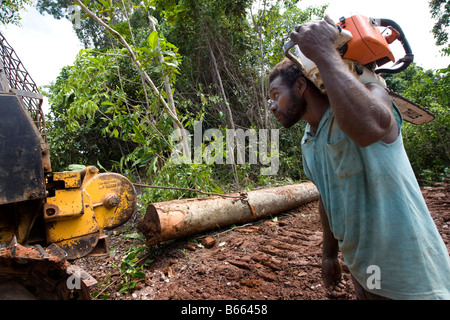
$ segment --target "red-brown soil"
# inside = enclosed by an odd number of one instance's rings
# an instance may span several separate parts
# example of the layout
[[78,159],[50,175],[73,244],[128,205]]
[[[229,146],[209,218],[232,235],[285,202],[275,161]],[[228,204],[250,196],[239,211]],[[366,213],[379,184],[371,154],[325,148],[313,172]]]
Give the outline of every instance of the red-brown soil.
[[[179,240],[173,241],[150,248],[146,248],[143,241],[129,237],[136,233],[137,216],[119,229],[109,232],[111,243],[111,252],[109,256],[84,258],[74,262],[97,279],[99,283],[91,289],[91,293],[101,292],[98,298],[113,300],[281,300],[355,300],[353,285],[348,270],[340,256],[343,269],[343,277],[346,281],[346,287],[336,295],[331,295],[324,287],[321,277],[321,262],[322,236],[320,220],[316,203],[310,203],[296,209],[271,218],[257,221],[246,225],[223,229]],[[422,190],[432,216],[450,253],[450,184],[445,184],[434,187],[424,187]],[[126,283],[124,274],[120,270],[122,261],[134,246],[146,249],[146,257],[141,251],[137,258],[152,263],[139,271],[145,273],[145,278],[133,280],[137,281],[135,288],[119,293]],[[139,263],[134,263],[128,271],[137,271]]]

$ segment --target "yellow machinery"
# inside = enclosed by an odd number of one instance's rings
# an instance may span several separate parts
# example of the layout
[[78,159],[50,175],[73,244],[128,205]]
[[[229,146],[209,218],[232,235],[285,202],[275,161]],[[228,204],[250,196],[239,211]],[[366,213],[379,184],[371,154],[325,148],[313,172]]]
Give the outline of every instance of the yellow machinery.
[[48,299],[89,299],[86,283],[93,280],[67,262],[91,254],[104,254],[109,251],[105,229],[117,227],[126,222],[136,210],[137,197],[133,184],[124,176],[114,173],[99,173],[97,168],[90,166],[78,171],[52,173],[46,134],[44,116],[41,108],[43,99],[36,86],[17,56],[4,37],[0,33],[0,299],[21,299],[25,298]]
[[43,217],[45,224],[46,238],[48,242],[56,244],[67,252],[70,259],[80,258],[88,254],[103,254],[109,251],[103,229],[117,227],[127,221],[135,210],[136,204],[136,195],[133,185],[123,176],[113,173],[99,173],[97,168],[91,166],[81,171],[71,172],[53,173],[53,183],[64,182],[64,188],[55,190],[55,197],[49,197],[43,207]]

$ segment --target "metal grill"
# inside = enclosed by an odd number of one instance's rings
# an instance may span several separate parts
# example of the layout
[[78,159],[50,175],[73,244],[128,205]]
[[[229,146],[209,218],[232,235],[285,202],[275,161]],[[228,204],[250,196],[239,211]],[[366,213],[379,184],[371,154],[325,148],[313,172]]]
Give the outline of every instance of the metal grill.
[[9,44],[0,31],[0,92],[13,93],[21,97],[22,103],[29,113],[44,142],[47,142],[47,139],[45,125],[45,117],[42,108],[43,100],[43,96],[39,91],[37,86],[25,68],[14,50]]

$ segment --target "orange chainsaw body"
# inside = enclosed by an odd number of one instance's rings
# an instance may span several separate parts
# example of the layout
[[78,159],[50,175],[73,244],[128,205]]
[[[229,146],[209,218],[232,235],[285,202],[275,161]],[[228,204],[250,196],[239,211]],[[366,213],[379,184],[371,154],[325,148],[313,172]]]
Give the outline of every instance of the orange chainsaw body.
[[348,43],[348,48],[343,57],[343,58],[353,60],[365,65],[375,62],[380,66],[390,61],[394,62],[395,59],[393,54],[389,48],[389,44],[392,40],[382,35],[375,22],[367,17],[360,15],[355,15],[348,18],[342,18],[338,24],[344,29],[350,31],[353,37]]

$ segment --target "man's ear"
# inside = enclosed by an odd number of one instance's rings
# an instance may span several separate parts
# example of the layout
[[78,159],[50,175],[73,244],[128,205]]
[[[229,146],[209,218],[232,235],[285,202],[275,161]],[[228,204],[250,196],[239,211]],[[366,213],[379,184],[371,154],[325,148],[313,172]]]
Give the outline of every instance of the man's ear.
[[300,96],[304,96],[303,95],[306,90],[308,84],[307,83],[307,79],[301,76],[299,77],[298,77],[294,84],[294,88]]

